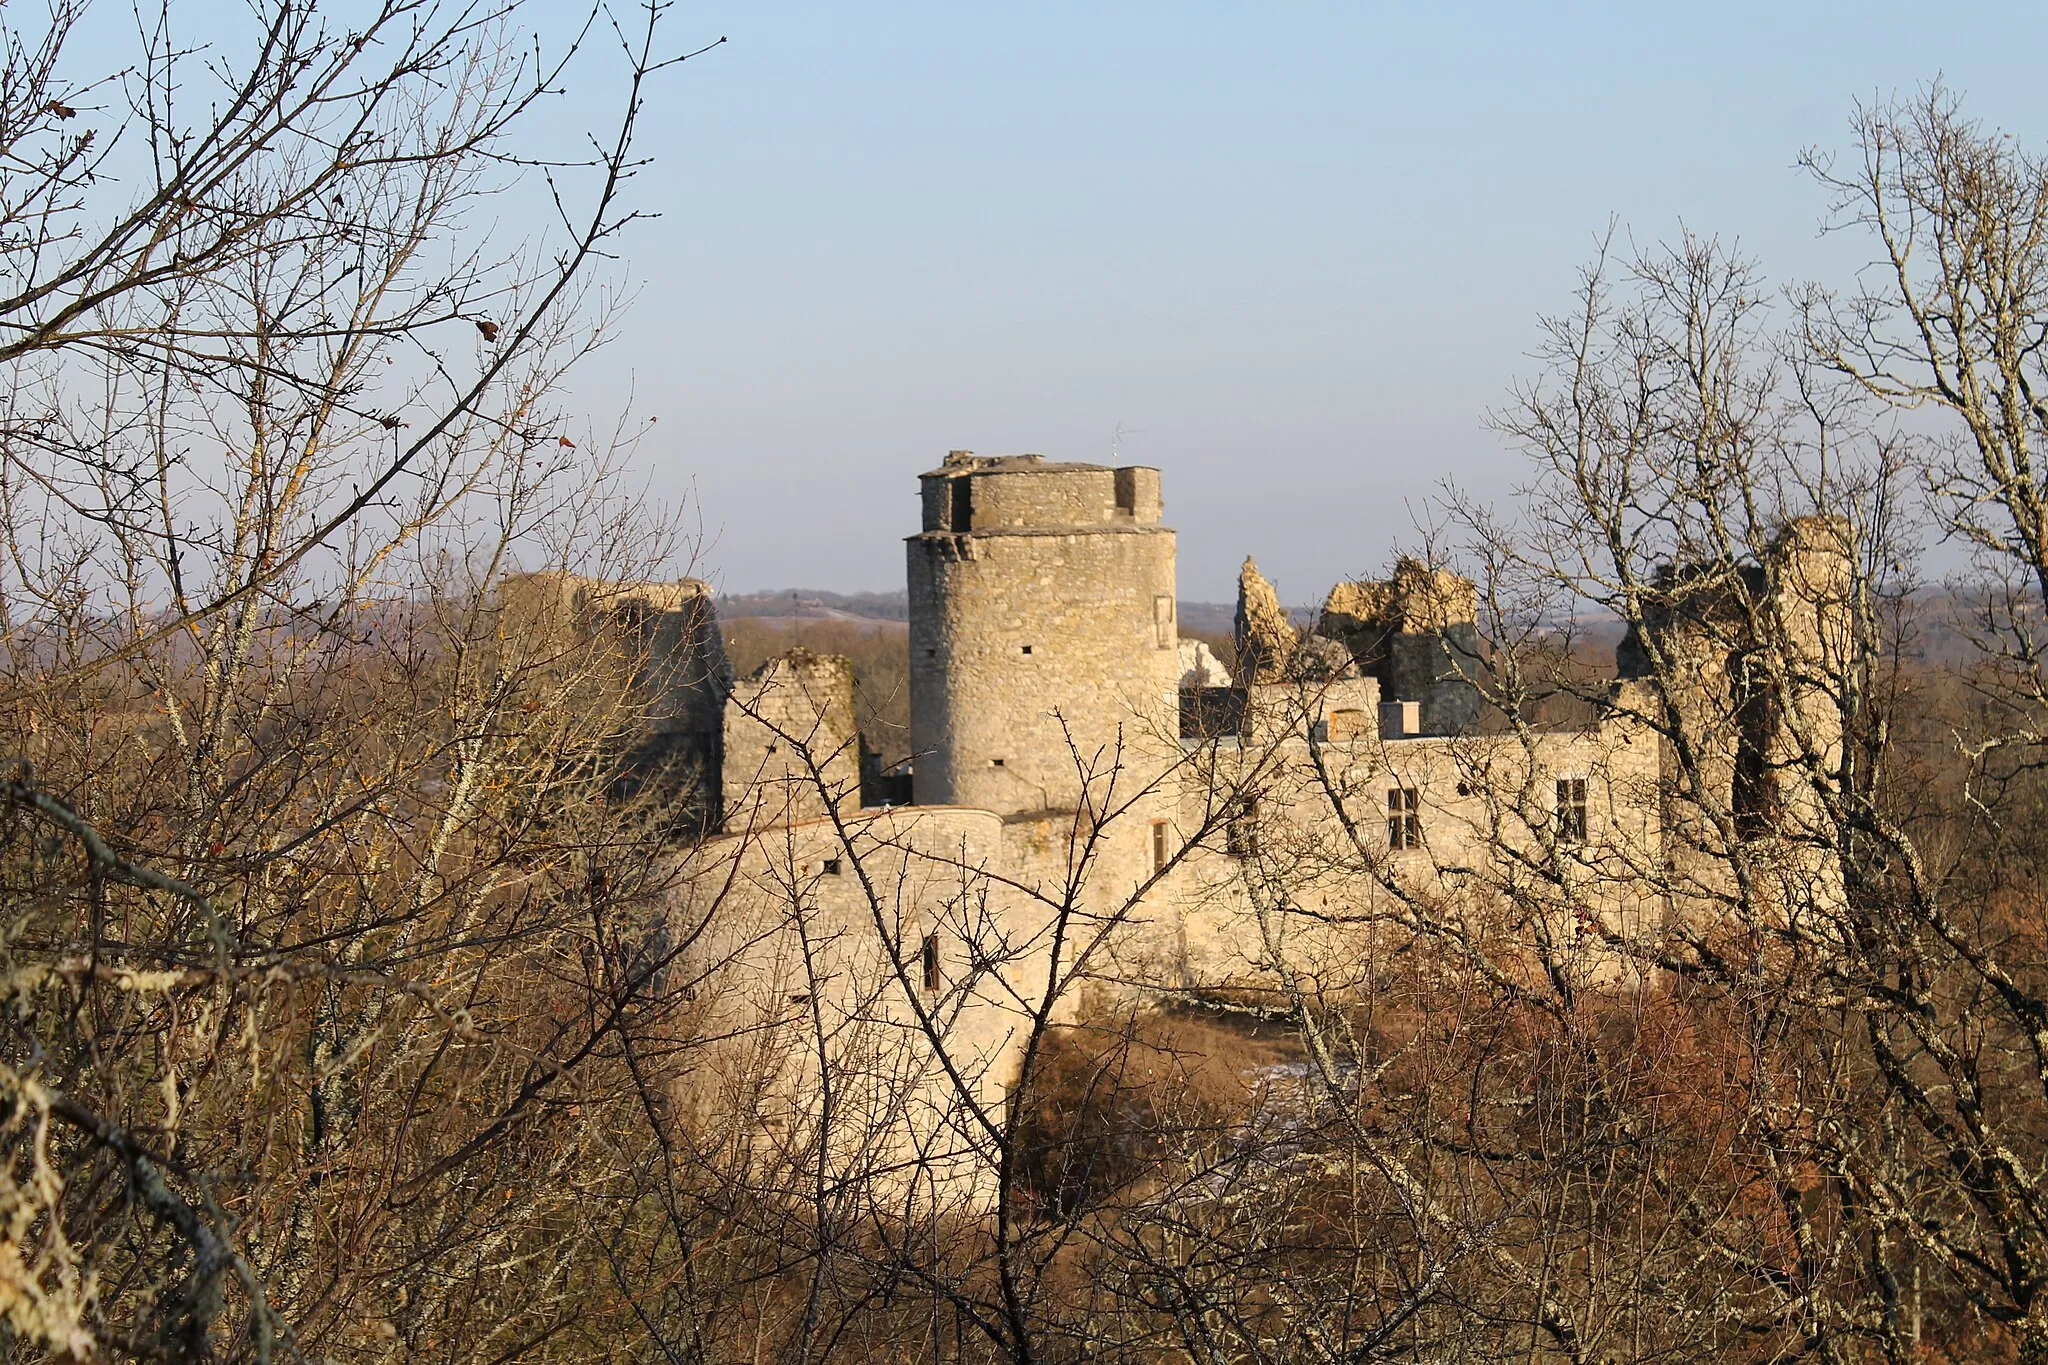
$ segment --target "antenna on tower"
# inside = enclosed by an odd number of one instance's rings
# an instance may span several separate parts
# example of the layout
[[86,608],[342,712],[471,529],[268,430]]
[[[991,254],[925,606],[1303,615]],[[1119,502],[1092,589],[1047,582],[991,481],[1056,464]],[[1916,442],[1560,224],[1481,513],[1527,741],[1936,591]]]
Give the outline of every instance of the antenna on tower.
[[1124,437],[1131,435],[1145,434],[1145,429],[1128,429],[1120,422],[1113,426],[1110,436],[1110,453],[1113,461],[1121,457],[1121,448]]

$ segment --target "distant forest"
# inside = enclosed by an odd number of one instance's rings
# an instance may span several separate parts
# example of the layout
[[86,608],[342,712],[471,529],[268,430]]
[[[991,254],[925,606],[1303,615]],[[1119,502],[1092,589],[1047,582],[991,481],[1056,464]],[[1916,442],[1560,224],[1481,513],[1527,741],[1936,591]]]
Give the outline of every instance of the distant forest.
[[[722,620],[741,618],[786,618],[820,620],[907,621],[907,593],[900,591],[845,594],[812,589],[786,589],[720,596],[717,607]],[[1181,634],[1202,637],[1231,633],[1234,604],[1182,600],[1179,604]],[[1295,608],[1295,614],[1304,624],[1313,617],[1313,608]]]

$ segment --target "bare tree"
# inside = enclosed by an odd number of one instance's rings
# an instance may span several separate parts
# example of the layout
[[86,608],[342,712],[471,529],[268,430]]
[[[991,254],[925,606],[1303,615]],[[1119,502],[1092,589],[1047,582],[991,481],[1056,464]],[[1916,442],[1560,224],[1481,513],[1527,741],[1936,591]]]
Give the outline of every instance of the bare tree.
[[[654,5],[631,31],[593,9],[546,55],[517,10],[393,2],[342,12],[281,0],[214,34],[186,34],[171,7],[139,15],[129,65],[90,71],[80,12],[59,6],[40,29],[6,28],[0,72],[6,393],[0,476],[10,778],[6,832],[6,1329],[17,1352],[153,1356],[606,1354],[634,1307],[602,1271],[640,1234],[587,1216],[643,1180],[688,986],[666,970],[691,935],[660,908],[669,865],[643,856],[670,815],[618,785],[622,747],[648,717],[647,642],[590,627],[609,604],[522,603],[497,587],[514,570],[571,570],[623,582],[674,577],[690,548],[624,493],[618,471],[632,434],[573,427],[555,395],[612,319],[589,274],[633,215],[620,204],[646,84],[662,66]],[[594,37],[618,53],[621,117],[594,153],[553,157],[534,124]],[[551,189],[557,228],[520,247],[494,247],[476,217],[493,194]]]
[[[1070,744],[1074,800],[1056,811],[861,807],[863,712],[847,666],[806,654],[767,664],[732,694],[720,773],[660,765],[676,686],[727,682],[715,659],[671,670],[709,597],[673,580],[690,547],[621,490],[632,431],[572,431],[551,396],[611,317],[580,282],[613,237],[652,37],[631,40],[622,136],[582,168],[521,152],[516,131],[559,81],[512,40],[511,15],[391,4],[336,29],[293,3],[248,36],[255,73],[187,124],[193,60],[159,14],[124,75],[66,82],[74,15],[11,39],[0,81],[10,386],[0,470],[10,775],[0,788],[6,1018],[0,1064],[0,1318],[19,1356],[1134,1360],[2048,1360],[2040,1171],[2048,1150],[2048,991],[2038,909],[2044,495],[2036,474],[2041,170],[2025,150],[1967,123],[1945,93],[1858,114],[1858,163],[1812,162],[1843,217],[1876,233],[1892,274],[1848,295],[1802,289],[1783,312],[1756,268],[1706,239],[1601,255],[1497,423],[1531,458],[1517,516],[1453,495],[1484,638],[1474,723],[1409,746],[1356,718],[1361,679],[1335,638],[1247,640],[1228,743],[1202,729]],[[592,196],[553,248],[490,258],[462,228],[479,197],[526,171]],[[1971,544],[1994,589],[1915,597],[1914,546],[1928,524]],[[1957,601],[1976,654],[1952,668],[1918,646]]]

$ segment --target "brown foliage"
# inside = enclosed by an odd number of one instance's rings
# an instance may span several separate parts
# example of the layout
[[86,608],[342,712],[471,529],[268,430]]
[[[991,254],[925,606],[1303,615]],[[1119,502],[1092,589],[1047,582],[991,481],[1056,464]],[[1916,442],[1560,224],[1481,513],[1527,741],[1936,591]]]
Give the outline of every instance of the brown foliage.
[[1231,1014],[1156,1009],[1101,1017],[1048,1031],[1030,1091],[1017,1098],[1013,1128],[1024,1186],[1056,1216],[1070,1216],[1124,1196],[1158,1177],[1162,1167],[1214,1151],[1252,1118],[1276,1068],[1300,1061],[1299,1045],[1283,1026]]

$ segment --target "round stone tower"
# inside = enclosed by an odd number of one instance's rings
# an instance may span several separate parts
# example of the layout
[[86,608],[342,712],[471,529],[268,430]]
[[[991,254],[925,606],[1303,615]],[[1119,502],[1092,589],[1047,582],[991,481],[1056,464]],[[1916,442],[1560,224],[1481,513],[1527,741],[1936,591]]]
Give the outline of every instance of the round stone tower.
[[1178,752],[1178,652],[1174,532],[1160,525],[1159,473],[1153,468],[1047,462],[1037,455],[991,458],[954,451],[940,468],[922,476],[923,530],[907,542],[914,798],[918,803],[972,806],[1008,815],[1076,806],[1084,764],[1101,780],[1121,761],[1118,793],[1128,798]]

